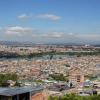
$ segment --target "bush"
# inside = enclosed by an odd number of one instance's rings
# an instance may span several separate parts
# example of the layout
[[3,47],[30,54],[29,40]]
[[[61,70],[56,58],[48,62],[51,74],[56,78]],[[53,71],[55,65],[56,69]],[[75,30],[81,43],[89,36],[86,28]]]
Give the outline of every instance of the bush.
[[100,95],[86,96],[80,96],[73,94],[66,94],[66,95],[59,97],[55,96],[51,96],[47,99],[50,100],[100,100]]
[[67,78],[62,74],[50,74],[49,76],[55,80],[58,81],[67,81]]
[[0,74],[0,85],[2,85],[2,83],[6,83],[8,81],[6,80],[10,80],[17,81],[18,80],[18,76],[15,74]]

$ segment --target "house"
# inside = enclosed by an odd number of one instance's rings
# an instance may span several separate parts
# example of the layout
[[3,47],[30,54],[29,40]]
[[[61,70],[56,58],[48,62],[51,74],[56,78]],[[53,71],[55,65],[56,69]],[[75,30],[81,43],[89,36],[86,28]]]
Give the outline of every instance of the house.
[[34,87],[28,86],[30,87],[20,87],[6,88],[0,88],[0,100],[44,100],[43,89],[43,88],[39,86]]
[[75,85],[76,85],[80,84],[84,82],[84,73],[80,68],[76,67],[72,67],[69,71],[69,81],[73,83]]

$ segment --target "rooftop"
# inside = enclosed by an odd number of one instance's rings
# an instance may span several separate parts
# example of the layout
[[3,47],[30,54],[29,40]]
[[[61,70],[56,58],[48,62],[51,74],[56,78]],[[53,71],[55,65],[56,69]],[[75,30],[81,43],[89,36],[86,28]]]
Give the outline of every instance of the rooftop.
[[42,91],[43,89],[44,88],[39,86],[31,87],[33,86],[29,86],[27,87],[18,87],[8,88],[4,88],[0,87],[0,95],[7,96],[11,96],[19,94],[21,94],[29,92],[35,93],[39,91]]

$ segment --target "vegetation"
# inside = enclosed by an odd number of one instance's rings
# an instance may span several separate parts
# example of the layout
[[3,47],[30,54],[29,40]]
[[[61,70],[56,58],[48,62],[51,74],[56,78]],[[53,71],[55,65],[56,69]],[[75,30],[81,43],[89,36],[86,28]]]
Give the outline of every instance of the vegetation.
[[2,84],[7,82],[9,80],[17,81],[18,80],[18,76],[15,74],[0,74],[0,85],[2,85]]
[[70,67],[70,65],[69,64],[65,64],[66,67]]
[[9,52],[1,51],[0,54],[0,58],[15,58],[19,57],[19,54],[11,52]]
[[85,78],[91,80],[93,80],[97,78],[97,76],[90,75],[86,75]]
[[48,52],[34,53],[26,54],[22,54],[7,52],[3,51],[1,52],[0,53],[0,58],[8,58],[6,59],[11,58],[29,58],[30,59],[34,57],[42,57],[48,55],[49,55],[51,60],[53,57],[53,55],[64,55],[75,56],[76,54],[77,57],[86,56],[91,55],[89,56],[96,55],[100,55],[100,51],[95,51],[87,52],[89,51],[85,52],[54,52],[56,51]]
[[34,80],[33,82],[39,83],[43,83],[43,81],[41,80]]
[[100,100],[100,95],[96,95],[88,96],[80,96],[73,94],[67,94],[61,97],[53,96],[54,97],[51,96],[47,99],[49,100]]
[[55,80],[58,81],[68,81],[68,79],[62,74],[50,74],[49,76]]

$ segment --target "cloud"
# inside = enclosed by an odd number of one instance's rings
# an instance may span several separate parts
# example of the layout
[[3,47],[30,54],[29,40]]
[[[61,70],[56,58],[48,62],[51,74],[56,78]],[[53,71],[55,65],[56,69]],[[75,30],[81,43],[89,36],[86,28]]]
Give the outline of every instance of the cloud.
[[39,34],[33,34],[32,37],[34,38],[38,37],[36,38],[62,38],[66,35],[65,34],[64,32],[58,32],[54,31],[56,32],[46,32],[44,35],[43,33]]
[[86,34],[77,34],[76,36],[79,40],[84,41],[100,41],[100,34],[94,33],[90,33]]
[[99,38],[100,36],[100,34],[92,33],[88,34],[78,34],[77,37],[82,38],[86,38],[90,39]]
[[44,38],[48,40],[51,39],[53,41],[58,40],[56,41],[63,42],[61,41],[70,42],[74,42],[72,43],[77,42],[78,43],[79,42],[83,43],[84,41],[84,43],[89,42],[93,42],[100,41],[100,34],[94,33],[80,34],[82,33],[72,33],[60,32],[54,31],[56,32],[48,32],[39,36],[36,37],[39,37]]
[[51,41],[52,42],[57,42],[55,41],[60,42],[64,43],[63,42],[65,43],[68,42],[78,43],[82,42],[80,43],[87,43],[85,42],[89,43],[93,43],[100,42],[100,34],[98,33],[86,33],[88,34],[84,33],[86,34],[78,33],[71,33],[71,32],[69,33],[61,31],[50,31],[44,32],[38,29],[35,29],[30,27],[14,26],[11,26],[7,27],[1,27],[0,33],[1,35],[0,37],[8,38],[9,37],[10,39],[14,39],[15,38],[19,40],[19,38],[23,40],[38,41],[36,42],[41,41],[41,42],[43,41],[47,42]]
[[23,15],[19,15],[18,18],[18,19],[22,20],[26,20],[31,17],[25,14],[21,14]]
[[41,35],[43,36],[41,37],[52,38],[61,38],[65,35],[64,34],[63,32],[50,32],[46,34]]
[[35,30],[33,28],[25,27],[16,26],[12,27],[7,27],[4,29],[4,33],[7,35],[12,35],[23,36],[21,35],[25,34],[23,35],[33,33]]
[[51,21],[56,21],[61,19],[61,17],[53,14],[40,14],[42,15],[38,15],[37,18],[44,19],[53,20]]
[[23,20],[23,21],[28,19],[31,18],[31,19],[35,17],[36,18],[49,20],[56,21],[61,19],[61,17],[53,14],[42,14],[35,16],[24,14],[22,14],[18,16],[18,19]]

